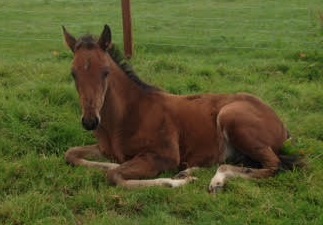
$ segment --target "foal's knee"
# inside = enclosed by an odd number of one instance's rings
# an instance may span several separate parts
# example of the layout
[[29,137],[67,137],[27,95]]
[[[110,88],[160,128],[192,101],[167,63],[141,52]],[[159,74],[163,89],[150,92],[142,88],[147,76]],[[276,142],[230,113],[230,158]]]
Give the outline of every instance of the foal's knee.
[[124,180],[121,174],[117,171],[113,169],[111,170],[106,171],[106,176],[108,183],[115,186],[121,184]]
[[71,148],[69,149],[65,152],[65,156],[64,156],[66,163],[67,163],[72,166],[76,166],[78,165],[77,161],[80,159],[78,158],[75,150],[77,149],[75,148]]

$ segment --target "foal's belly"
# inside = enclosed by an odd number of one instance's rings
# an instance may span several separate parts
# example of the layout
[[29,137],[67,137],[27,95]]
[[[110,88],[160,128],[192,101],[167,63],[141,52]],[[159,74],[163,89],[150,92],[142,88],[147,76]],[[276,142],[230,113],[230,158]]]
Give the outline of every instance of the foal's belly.
[[204,125],[199,128],[195,128],[191,127],[188,132],[184,133],[184,137],[181,141],[180,146],[180,154],[181,158],[180,160],[182,164],[187,164],[188,167],[196,166],[203,167],[208,167],[220,162],[222,157],[222,151],[219,147],[219,143],[218,136],[216,130],[215,124]]

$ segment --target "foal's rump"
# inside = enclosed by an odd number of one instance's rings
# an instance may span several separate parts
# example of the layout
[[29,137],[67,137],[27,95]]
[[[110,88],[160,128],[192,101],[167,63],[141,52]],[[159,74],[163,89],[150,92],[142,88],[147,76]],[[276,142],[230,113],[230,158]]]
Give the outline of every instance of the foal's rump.
[[[282,122],[273,110],[259,99],[253,96],[245,94],[239,94],[228,97],[232,100],[222,107],[217,116],[217,125],[219,133],[223,140],[225,151],[231,151],[226,154],[232,158],[232,149],[246,156],[257,163],[266,164],[271,160],[276,161],[274,154],[278,155],[288,135],[286,128]],[[271,149],[272,153],[265,154],[267,148]]]
[[262,145],[270,146],[276,154],[283,145],[284,141],[287,139],[288,133],[283,123],[272,109],[260,100],[253,96],[242,94],[236,96],[236,100],[229,103],[222,107],[217,117],[217,124],[225,134],[226,136],[231,135],[231,142],[242,145],[248,144],[252,144],[252,146],[249,145],[248,148],[257,148],[262,147]]
[[280,168],[289,170],[298,167],[303,167],[305,164],[303,157],[299,155],[288,155],[281,151],[287,139],[290,138],[289,132],[283,123],[271,107],[267,105],[258,98],[248,94],[238,94],[234,97],[236,100],[222,107],[218,115],[217,122],[217,126],[222,133],[226,143],[235,149],[230,152],[235,154],[230,157],[235,161],[239,161],[239,157],[245,162],[253,167],[261,167],[272,158],[267,156],[263,160],[256,151],[268,151],[263,149],[270,148],[280,161]]

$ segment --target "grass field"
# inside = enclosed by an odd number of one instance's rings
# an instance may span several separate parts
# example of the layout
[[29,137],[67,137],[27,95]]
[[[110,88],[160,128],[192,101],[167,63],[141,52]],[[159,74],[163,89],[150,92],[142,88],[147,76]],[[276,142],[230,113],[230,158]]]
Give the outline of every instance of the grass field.
[[64,153],[69,147],[94,143],[94,138],[81,128],[78,98],[70,73],[71,54],[63,43],[61,25],[65,25],[76,36],[89,32],[99,34],[105,23],[111,24],[114,41],[122,47],[122,35],[120,2],[116,0],[107,1],[15,0],[3,0],[0,4],[0,212],[0,224],[171,224],[323,224],[323,25],[323,2],[319,0],[273,0],[267,1],[247,0],[226,0],[132,1],[135,33],[136,55],[131,61],[139,75],[143,80],[176,94],[249,92],[260,97],[274,108],[286,123],[295,139],[293,150],[305,153],[309,162],[308,168],[300,171],[287,172],[266,180],[255,181],[233,180],[222,194],[214,196],[207,194],[207,187],[217,167],[196,171],[198,181],[180,189],[152,188],[131,191],[109,186],[100,172],[81,168],[73,168],[66,165],[63,158]]

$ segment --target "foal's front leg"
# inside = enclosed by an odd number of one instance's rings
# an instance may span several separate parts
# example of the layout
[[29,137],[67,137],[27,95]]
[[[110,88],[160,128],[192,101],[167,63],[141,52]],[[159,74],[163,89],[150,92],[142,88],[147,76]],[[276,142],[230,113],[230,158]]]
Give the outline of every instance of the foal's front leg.
[[91,168],[95,168],[105,170],[114,169],[116,168],[120,165],[116,163],[105,162],[91,161],[89,160],[96,160],[107,159],[102,154],[99,149],[98,145],[88,145],[90,146],[74,147],[69,149],[65,154],[65,161],[74,166],[83,166]]
[[173,178],[176,179],[185,179],[189,177],[192,177],[193,172],[194,172],[200,169],[199,167],[190,167],[186,169],[181,171],[174,176]]
[[107,179],[113,184],[129,189],[143,187],[160,186],[171,187],[173,188],[182,186],[195,180],[197,178],[187,175],[185,178],[181,179],[164,178],[148,179],[149,178],[153,178],[157,176],[163,171],[175,169],[177,166],[173,160],[170,160],[152,153],[146,153],[146,154],[138,156],[122,164],[118,167],[114,169],[107,171]]

